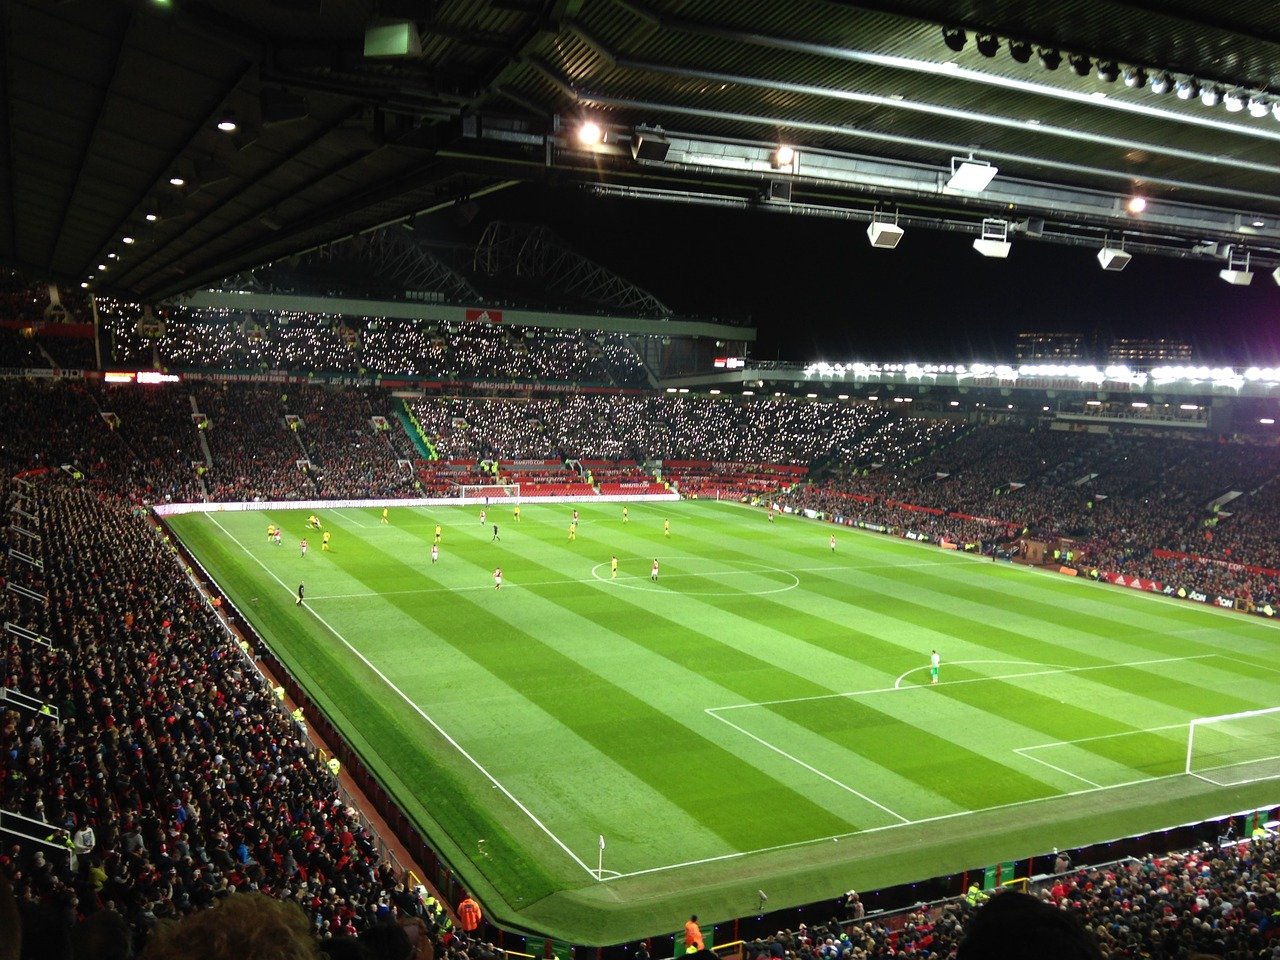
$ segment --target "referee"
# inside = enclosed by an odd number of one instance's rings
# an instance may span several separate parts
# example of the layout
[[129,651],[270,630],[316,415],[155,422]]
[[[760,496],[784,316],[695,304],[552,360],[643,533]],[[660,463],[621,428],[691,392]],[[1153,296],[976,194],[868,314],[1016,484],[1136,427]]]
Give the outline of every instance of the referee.
[[300,582],[297,589],[297,597],[295,603],[300,606],[302,605],[304,600],[305,586],[305,582]]

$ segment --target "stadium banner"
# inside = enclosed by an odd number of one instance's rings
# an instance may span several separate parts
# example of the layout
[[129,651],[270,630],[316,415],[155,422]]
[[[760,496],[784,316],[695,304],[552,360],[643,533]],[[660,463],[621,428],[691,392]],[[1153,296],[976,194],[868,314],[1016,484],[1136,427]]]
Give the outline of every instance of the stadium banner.
[[[195,513],[238,512],[266,510],[309,510],[440,506],[486,506],[486,497],[447,497],[399,499],[227,502],[215,503],[173,503],[152,505],[151,509],[159,516],[166,516]],[[666,502],[680,500],[679,494],[673,492],[658,494],[569,495],[552,495],[533,498],[521,495],[521,503],[535,499],[540,503]]]
[[1140,577],[1108,572],[1100,573],[1100,578],[1111,584],[1152,592],[1164,592],[1164,586],[1162,582]]
[[1152,555],[1164,559],[1171,559],[1190,560],[1201,563],[1220,565],[1233,572],[1246,572],[1275,577],[1280,577],[1280,570],[1277,569],[1238,563],[1230,561],[1177,551],[1157,548],[1152,550]]

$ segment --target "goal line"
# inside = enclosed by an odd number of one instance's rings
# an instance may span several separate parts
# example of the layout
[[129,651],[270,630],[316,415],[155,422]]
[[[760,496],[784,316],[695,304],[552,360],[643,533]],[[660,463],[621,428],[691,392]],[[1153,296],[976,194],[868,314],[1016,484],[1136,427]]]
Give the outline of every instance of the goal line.
[[520,499],[521,484],[517,483],[509,484],[493,483],[495,484],[464,485],[460,484],[455,486],[456,494],[459,498],[494,502],[500,500],[519,503]]
[[1280,707],[1268,708],[1194,719],[1189,722],[1185,773],[1217,786],[1235,786],[1280,778]]

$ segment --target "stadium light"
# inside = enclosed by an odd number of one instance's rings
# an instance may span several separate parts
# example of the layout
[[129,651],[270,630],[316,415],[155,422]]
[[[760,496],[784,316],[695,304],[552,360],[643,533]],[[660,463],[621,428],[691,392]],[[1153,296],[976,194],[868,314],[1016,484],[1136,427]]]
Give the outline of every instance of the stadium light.
[[1103,61],[1099,60],[1096,66],[1096,70],[1098,78],[1107,83],[1114,83],[1119,76],[1119,69],[1117,65],[1114,61]]
[[1141,67],[1131,67],[1125,69],[1123,73],[1124,84],[1127,88],[1134,89],[1139,89],[1145,86],[1148,80],[1146,72]]
[[998,172],[998,168],[989,162],[976,159],[971,156],[969,158],[953,157],[951,161],[951,175],[946,185],[948,189],[973,192],[981,192],[987,188]]
[[1271,275],[1274,282],[1280,287],[1280,266],[1278,266],[1272,271]]
[[1238,88],[1235,88],[1225,93],[1223,97],[1223,106],[1227,112],[1235,113],[1243,111],[1246,105],[1246,97],[1243,91]]
[[896,222],[889,222],[880,218],[879,214],[873,214],[873,218],[867,229],[868,240],[873,248],[886,249],[895,249],[905,232]]
[[1061,53],[1055,49],[1040,49],[1038,52],[1038,59],[1043,69],[1050,71],[1057,70],[1061,63],[1062,59]]
[[234,113],[226,112],[217,123],[217,129],[222,132],[227,133],[234,133],[238,128]]
[[957,27],[950,27],[944,26],[942,30],[943,38],[945,45],[951,50],[955,52],[961,52],[965,47],[967,40],[967,35],[964,29]]
[[1148,203],[1145,197],[1139,195],[1135,195],[1128,200],[1126,207],[1129,213],[1135,215],[1143,213],[1147,209]]
[[992,34],[978,34],[975,38],[975,45],[980,54],[987,58],[993,58],[999,50],[1000,43],[999,38]]
[[579,127],[577,133],[578,139],[581,144],[585,146],[594,146],[603,142],[604,138],[604,132],[600,126],[593,121],[585,121]]
[[795,149],[789,145],[781,144],[771,153],[771,166],[775,169],[783,169],[794,168],[797,159],[797,155]]
[[131,236],[122,236],[122,243],[127,245],[131,245],[135,243],[135,239]]
[[1089,75],[1092,65],[1089,58],[1078,54],[1071,54],[1068,59],[1069,64],[1073,72],[1080,77],[1085,77]]
[[144,219],[149,222],[156,222],[159,218],[157,214],[148,212],[145,216]]
[[1199,87],[1197,81],[1193,78],[1184,78],[1177,83],[1175,90],[1177,98],[1183,100],[1189,100],[1194,99],[1199,96]]
[[1098,251],[1097,256],[1100,265],[1104,271],[1118,272],[1124,270],[1132,259],[1132,255],[1125,251],[1122,244],[1119,248],[1114,248],[1107,244]]
[[1008,222],[1000,219],[988,218],[983,220],[981,230],[981,236],[973,241],[973,248],[985,257],[1003,259],[1008,257],[1012,244],[1007,240],[1008,228]]
[[1250,269],[1250,254],[1248,250],[1239,251],[1233,246],[1228,249],[1228,266],[1218,272],[1221,279],[1233,285],[1247,286],[1252,283],[1253,275]]
[[1008,42],[1008,47],[1009,53],[1013,60],[1021,64],[1025,64],[1029,62],[1031,54],[1031,46],[1027,41],[1011,39]]
[[1159,95],[1163,95],[1169,92],[1174,86],[1174,82],[1172,76],[1167,72],[1161,72],[1150,78],[1150,89],[1152,93]]
[[1215,107],[1222,102],[1222,91],[1218,86],[1211,84],[1201,89],[1200,95],[1200,99],[1203,105],[1207,107]]

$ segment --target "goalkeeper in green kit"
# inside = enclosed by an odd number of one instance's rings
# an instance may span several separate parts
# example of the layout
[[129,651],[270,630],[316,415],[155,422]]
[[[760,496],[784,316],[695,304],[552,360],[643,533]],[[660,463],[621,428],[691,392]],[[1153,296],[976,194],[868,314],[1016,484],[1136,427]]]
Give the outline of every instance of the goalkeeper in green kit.
[[940,656],[936,650],[932,650],[930,665],[930,683],[934,685],[938,684],[939,680]]

